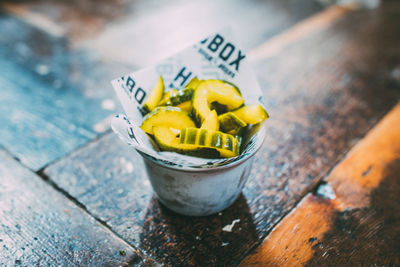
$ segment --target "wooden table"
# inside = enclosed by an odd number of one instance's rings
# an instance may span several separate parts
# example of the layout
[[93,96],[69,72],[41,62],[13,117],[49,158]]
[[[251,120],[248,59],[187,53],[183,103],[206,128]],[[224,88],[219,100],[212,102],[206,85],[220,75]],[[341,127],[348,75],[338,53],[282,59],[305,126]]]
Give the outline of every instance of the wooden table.
[[[0,266],[7,266],[75,266],[163,265],[178,266],[322,266],[400,266],[400,3],[385,0],[380,7],[372,10],[333,6],[325,7],[314,1],[184,1],[57,1],[34,1],[2,2],[0,12],[0,203]],[[161,205],[154,196],[138,154],[119,140],[109,129],[111,115],[122,111],[108,82],[114,78],[152,63],[190,44],[206,33],[230,24],[248,53],[262,88],[270,116],[264,145],[257,155],[247,184],[241,196],[230,208],[212,216],[196,218],[177,215]],[[223,228],[237,220],[231,232]]]

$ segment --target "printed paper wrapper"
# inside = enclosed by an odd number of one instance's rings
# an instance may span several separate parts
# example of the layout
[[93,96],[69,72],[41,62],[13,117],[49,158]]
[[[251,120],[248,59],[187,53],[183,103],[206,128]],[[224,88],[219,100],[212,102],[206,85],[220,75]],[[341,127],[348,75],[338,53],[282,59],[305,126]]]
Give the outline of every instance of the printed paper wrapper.
[[124,110],[126,115],[117,115],[113,120],[111,126],[115,133],[123,140],[131,145],[141,153],[163,165],[193,168],[209,168],[230,163],[252,154],[257,147],[257,142],[264,139],[264,130],[260,130],[245,141],[245,147],[238,157],[223,159],[205,159],[188,156],[172,152],[164,152],[158,151],[152,140],[139,127],[143,120],[142,109],[143,104],[155,85],[160,75],[163,77],[166,91],[173,89],[182,89],[194,76],[201,80],[212,79],[224,80],[233,83],[240,89],[246,104],[259,104],[263,105],[261,89],[251,68],[245,53],[232,38],[228,31],[221,31],[187,48],[155,65],[111,81]]

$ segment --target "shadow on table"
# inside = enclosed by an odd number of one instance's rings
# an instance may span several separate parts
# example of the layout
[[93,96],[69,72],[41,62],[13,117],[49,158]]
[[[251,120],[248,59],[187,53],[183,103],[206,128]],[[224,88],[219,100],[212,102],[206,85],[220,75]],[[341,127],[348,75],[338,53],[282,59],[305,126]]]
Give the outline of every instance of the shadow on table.
[[[168,209],[160,203],[155,195],[151,200],[145,216],[140,237],[140,247],[151,254],[160,262],[170,264],[174,266],[182,264],[187,266],[194,265],[204,266],[225,264],[229,263],[231,265],[238,262],[246,251],[249,246],[258,240],[255,227],[251,213],[245,197],[241,194],[232,206],[220,213],[204,217],[192,217],[180,215]],[[222,230],[224,227],[231,224],[236,220],[231,232]]]

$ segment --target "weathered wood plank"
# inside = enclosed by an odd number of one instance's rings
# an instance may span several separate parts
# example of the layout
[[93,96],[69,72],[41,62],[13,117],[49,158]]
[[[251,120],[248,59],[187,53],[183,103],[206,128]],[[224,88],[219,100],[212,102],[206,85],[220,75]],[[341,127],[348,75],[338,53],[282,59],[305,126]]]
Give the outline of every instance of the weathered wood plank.
[[[81,146],[109,128],[109,122],[105,127],[102,123],[112,112],[116,112],[117,103],[108,80],[117,75],[117,70],[122,71],[125,67],[113,67],[111,63],[105,64],[101,67],[94,68],[96,60],[88,59],[76,52],[70,52],[66,40],[54,38],[24,24],[14,18],[4,15],[0,17],[1,34],[0,39],[0,82],[1,86],[0,101],[0,144],[27,166],[35,171],[49,163]],[[91,69],[88,74],[84,69]]]
[[117,237],[85,212],[48,185],[40,178],[23,167],[0,149],[0,265],[5,266],[60,266],[125,266],[129,264],[138,264],[143,261],[136,250]]
[[[73,91],[60,91],[38,81],[28,72],[14,64],[0,57],[0,82],[3,88],[1,93],[0,106],[0,121],[2,125],[0,129],[0,144],[6,148],[24,164],[32,169],[37,170],[49,163],[82,145],[96,136],[96,132],[90,125],[94,125],[106,115],[105,111],[98,107],[98,103],[84,99]],[[96,109],[100,111],[93,114]]]
[[[103,220],[128,241],[163,262],[173,265],[235,265],[252,248],[258,244],[275,224],[317,183],[354,143],[366,133],[400,98],[398,70],[400,40],[396,23],[400,8],[398,4],[390,3],[375,11],[359,11],[348,14],[331,25],[326,24],[295,38],[293,43],[287,43],[278,53],[253,63],[265,94],[271,118],[268,122],[266,142],[257,156],[247,185],[241,198],[230,208],[219,215],[202,218],[189,218],[176,215],[160,206],[152,197],[152,192],[143,172],[143,166],[138,155],[111,136],[107,136],[45,170],[49,178],[80,201],[91,212]],[[231,232],[226,232],[221,229],[236,219],[240,219]]]
[[307,195],[297,208],[279,224],[255,251],[252,255],[246,257],[240,266],[297,266],[304,265],[317,266],[321,265],[330,266],[395,266],[400,264],[400,202],[399,197],[400,187],[400,105],[400,103],[362,140],[332,172],[326,179],[328,185],[323,185],[322,188],[333,188],[334,198],[325,198],[321,195]]

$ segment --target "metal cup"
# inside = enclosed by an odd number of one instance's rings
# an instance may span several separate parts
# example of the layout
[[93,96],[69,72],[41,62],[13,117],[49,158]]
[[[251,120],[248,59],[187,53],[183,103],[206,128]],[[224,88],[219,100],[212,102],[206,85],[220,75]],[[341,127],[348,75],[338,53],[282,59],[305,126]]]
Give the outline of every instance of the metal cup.
[[191,168],[183,168],[167,166],[152,158],[143,153],[139,152],[143,157],[148,176],[153,188],[162,204],[174,211],[180,214],[192,216],[204,216],[219,212],[230,206],[238,197],[242,190],[248,178],[254,158],[254,156],[262,145],[265,136],[265,132],[259,132],[254,138],[254,148],[250,153],[239,159],[228,164],[216,167],[199,169]]

